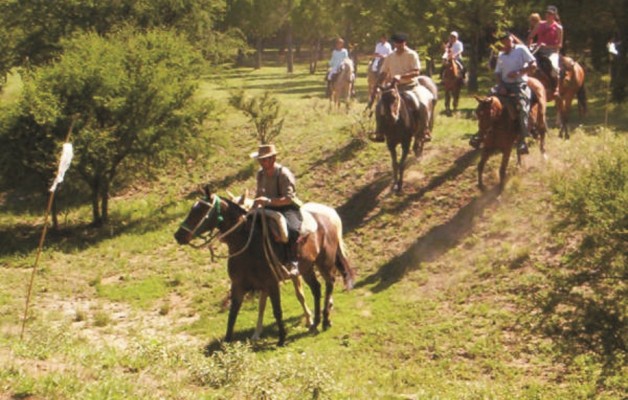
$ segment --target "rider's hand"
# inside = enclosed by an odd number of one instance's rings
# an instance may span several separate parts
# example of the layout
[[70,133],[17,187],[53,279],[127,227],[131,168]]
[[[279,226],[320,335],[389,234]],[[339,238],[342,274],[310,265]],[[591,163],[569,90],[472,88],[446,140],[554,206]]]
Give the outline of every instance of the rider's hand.
[[270,198],[264,196],[260,196],[254,200],[254,207],[260,207],[267,206],[270,204],[271,200]]
[[401,75],[398,74],[393,76],[393,81],[395,81],[399,82],[401,79]]

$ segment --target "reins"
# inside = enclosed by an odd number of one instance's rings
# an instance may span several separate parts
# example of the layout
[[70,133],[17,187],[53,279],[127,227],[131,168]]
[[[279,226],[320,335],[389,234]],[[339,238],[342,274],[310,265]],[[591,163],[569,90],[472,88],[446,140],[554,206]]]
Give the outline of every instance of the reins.
[[[214,195],[214,199],[212,203],[200,198],[199,202],[208,206],[208,210],[195,226],[191,229],[183,223],[179,226],[194,236],[204,239],[203,243],[196,245],[189,243],[193,248],[199,249],[207,247],[211,253],[212,262],[217,258],[224,258],[229,259],[240,255],[247,250],[252,240],[255,228],[255,222],[259,212],[255,209],[250,210],[245,215],[241,216],[238,222],[224,232],[205,236],[197,235],[196,233],[204,223],[212,214],[216,209],[217,227],[224,219],[220,211],[220,196]],[[253,218],[251,228],[245,245],[239,250],[225,257],[220,257],[216,256],[211,245],[215,240],[221,240],[232,233],[242,225],[250,214],[253,214]],[[264,255],[275,280],[280,283],[281,269],[284,268],[272,248],[272,244],[268,232],[268,227],[265,214],[261,217],[263,230],[262,237],[262,242],[264,251]]]

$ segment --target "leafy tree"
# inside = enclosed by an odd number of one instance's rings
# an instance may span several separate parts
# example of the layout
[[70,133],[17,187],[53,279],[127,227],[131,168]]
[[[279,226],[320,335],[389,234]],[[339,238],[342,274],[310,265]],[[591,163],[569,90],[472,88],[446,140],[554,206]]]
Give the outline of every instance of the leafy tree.
[[238,91],[231,95],[229,101],[232,106],[244,113],[255,126],[255,130],[252,135],[262,144],[270,143],[280,134],[283,127],[284,118],[280,118],[281,110],[281,106],[277,98],[273,97],[268,90],[261,95],[250,97],[246,95],[244,91]]
[[204,149],[197,141],[202,140],[201,125],[211,110],[209,105],[194,102],[195,82],[202,64],[198,53],[179,35],[160,30],[153,30],[140,34],[128,29],[103,37],[93,33],[80,35],[65,43],[65,50],[58,62],[35,69],[25,77],[24,93],[19,112],[14,125],[7,128],[3,135],[11,135],[11,145],[2,149],[7,153],[18,150],[24,160],[38,153],[48,152],[64,137],[70,118],[77,118],[73,143],[75,148],[75,170],[90,189],[94,224],[107,222],[109,195],[118,178],[141,171],[147,166],[160,165],[182,154],[193,154]]

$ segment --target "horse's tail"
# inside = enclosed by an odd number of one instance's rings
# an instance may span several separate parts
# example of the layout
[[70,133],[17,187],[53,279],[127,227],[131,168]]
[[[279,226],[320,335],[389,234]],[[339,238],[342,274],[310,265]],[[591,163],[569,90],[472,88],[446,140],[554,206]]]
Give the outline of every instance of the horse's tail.
[[587,111],[587,97],[585,88],[584,83],[583,83],[579,89],[577,94],[578,108],[581,116],[586,115]]
[[338,246],[336,254],[336,258],[335,263],[336,267],[340,272],[343,277],[346,289],[348,290],[352,289],[354,285],[355,273],[347,257],[347,253],[342,236],[342,226],[340,226],[338,233]]

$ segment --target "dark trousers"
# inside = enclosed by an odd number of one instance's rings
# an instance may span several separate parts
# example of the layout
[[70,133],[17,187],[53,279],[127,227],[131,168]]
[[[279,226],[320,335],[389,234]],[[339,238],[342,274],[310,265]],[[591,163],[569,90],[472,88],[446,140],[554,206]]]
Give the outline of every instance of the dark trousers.
[[302,221],[301,213],[298,206],[293,205],[280,207],[266,207],[268,209],[279,212],[286,218],[288,230],[287,258],[289,262],[292,261],[297,261],[297,242],[300,232]]

